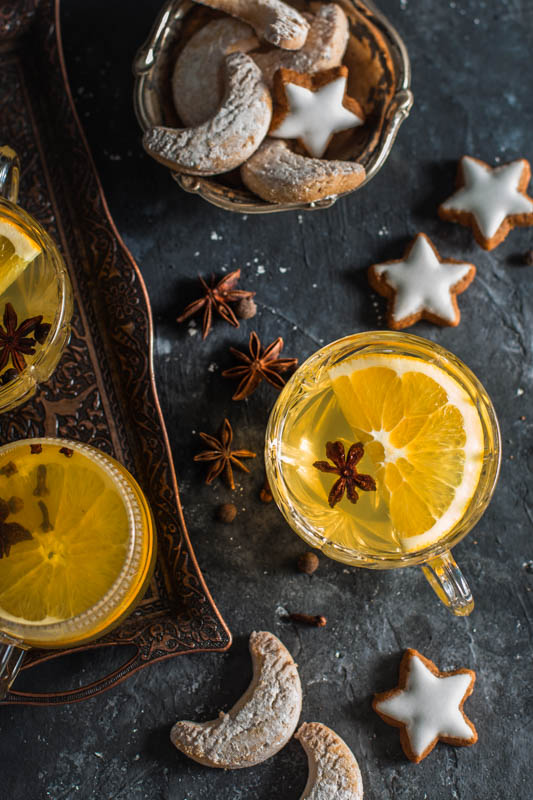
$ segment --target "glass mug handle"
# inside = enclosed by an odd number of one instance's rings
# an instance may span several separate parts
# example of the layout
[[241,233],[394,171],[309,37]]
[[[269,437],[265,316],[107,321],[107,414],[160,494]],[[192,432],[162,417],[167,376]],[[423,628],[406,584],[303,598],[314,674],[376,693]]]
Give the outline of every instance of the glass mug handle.
[[0,701],[5,698],[9,689],[20,669],[24,658],[25,653],[28,648],[19,641],[0,634]]
[[422,569],[426,578],[439,598],[454,615],[461,616],[467,616],[472,612],[474,605],[472,594],[467,582],[450,552],[447,551],[423,565]]
[[12,202],[16,203],[18,199],[20,171],[20,162],[17,154],[12,148],[7,145],[2,145],[0,148],[0,195]]

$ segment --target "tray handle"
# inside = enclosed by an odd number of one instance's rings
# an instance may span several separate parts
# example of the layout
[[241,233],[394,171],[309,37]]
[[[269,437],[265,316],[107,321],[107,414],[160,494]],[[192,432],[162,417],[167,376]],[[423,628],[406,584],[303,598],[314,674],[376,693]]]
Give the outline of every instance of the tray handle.
[[76,689],[59,692],[25,692],[14,690],[10,690],[0,705],[11,704],[9,705],[19,704],[39,706],[67,704],[78,702],[87,699],[116,686],[142,666],[141,650],[136,646],[136,651],[131,658],[113,672],[100,679]]

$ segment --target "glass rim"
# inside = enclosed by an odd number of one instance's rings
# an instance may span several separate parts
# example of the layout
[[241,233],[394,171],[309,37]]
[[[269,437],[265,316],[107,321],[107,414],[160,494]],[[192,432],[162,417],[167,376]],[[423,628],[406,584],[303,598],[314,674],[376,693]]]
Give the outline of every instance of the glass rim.
[[[449,550],[461,541],[478,522],[491,500],[499,475],[501,463],[501,434],[494,406],[482,383],[467,365],[451,352],[437,343],[414,334],[392,331],[375,330],[351,334],[324,345],[304,361],[293,374],[281,392],[270,414],[265,435],[265,462],[267,474],[278,507],[293,530],[308,543],[329,555],[335,553],[341,562],[369,568],[384,569],[420,565]],[[339,361],[349,356],[369,352],[391,353],[401,348],[410,346],[427,355],[442,368],[444,362],[454,366],[465,383],[459,382],[465,390],[470,384],[485,412],[494,443],[490,464],[486,475],[481,474],[473,496],[461,518],[457,521],[448,534],[418,550],[407,552],[377,554],[335,543],[312,528],[293,505],[277,491],[276,480],[271,473],[273,469],[269,441],[279,441],[283,430],[284,420],[290,395],[301,374],[315,362],[320,366],[320,362],[326,363],[329,356],[339,351]],[[278,495],[290,508],[290,520],[286,514],[278,499]],[[285,488],[282,472],[277,465],[277,473]],[[453,377],[458,381],[458,376],[453,372]],[[478,408],[478,413],[483,423],[483,418]]]
[[[68,619],[46,624],[39,624],[31,621],[21,622],[4,617],[0,606],[0,631],[7,628],[10,636],[20,636],[23,643],[35,633],[40,640],[44,634],[52,634],[58,631],[69,633],[73,631],[78,632],[90,622],[96,624],[107,616],[109,612],[115,609],[129,590],[132,575],[139,565],[141,558],[141,544],[136,533],[141,529],[142,521],[141,508],[133,490],[115,465],[113,457],[88,444],[67,439],[50,437],[39,437],[23,439],[0,446],[0,455],[25,445],[38,444],[52,444],[73,449],[94,461],[104,470],[115,486],[125,506],[128,519],[128,549],[121,570],[111,586],[99,601],[84,611]],[[112,609],[108,607],[112,601]]]
[[[72,315],[73,295],[70,279],[66,265],[56,243],[39,222],[22,207],[0,195],[0,214],[10,217],[26,231],[30,237],[40,245],[43,253],[53,266],[58,294],[58,306],[47,338],[44,344],[39,350],[33,362],[29,365],[10,382],[0,386],[0,410],[5,411],[21,403],[36,387],[39,383],[48,379],[56,367],[70,333],[70,319]],[[50,359],[50,353],[55,354]],[[5,408],[2,404],[7,401]]]

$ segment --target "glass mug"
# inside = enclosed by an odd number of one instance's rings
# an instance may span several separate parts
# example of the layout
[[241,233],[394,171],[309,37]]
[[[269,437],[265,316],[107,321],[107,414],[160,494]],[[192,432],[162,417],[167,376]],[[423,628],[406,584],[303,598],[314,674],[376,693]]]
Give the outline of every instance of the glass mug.
[[[56,245],[40,224],[17,204],[19,181],[19,162],[16,153],[7,146],[0,146],[0,233],[14,231],[20,240],[33,247],[36,254],[20,274],[5,287],[1,285],[3,276],[7,273],[4,264],[0,270],[0,332],[10,333],[25,321],[42,316],[40,327],[29,330],[24,339],[23,361],[18,363],[11,357],[3,364],[3,350],[0,349],[0,412],[10,410],[28,399],[34,394],[39,383],[46,381],[54,371],[70,336],[70,326],[73,309],[73,295],[70,280],[62,257]],[[5,255],[6,240],[0,238],[0,254]],[[15,314],[7,320],[6,311],[10,307]]]
[[156,540],[154,520],[146,498],[135,480],[123,466],[106,454],[88,445],[54,438],[21,440],[0,447],[0,699],[4,697],[15,677],[29,648],[68,648],[87,643],[106,634],[132,612],[145,593],[153,572],[156,556]]
[[479,521],[490,500],[498,477],[501,457],[500,431],[493,406],[480,381],[460,360],[440,346],[416,336],[397,332],[368,332],[349,336],[323,347],[300,366],[283,389],[271,413],[266,432],[265,458],[267,475],[275,501],[293,530],[312,546],[321,549],[327,556],[348,564],[375,569],[390,569],[419,565],[441,601],[456,615],[463,616],[472,612],[474,603],[467,583],[450,551]]

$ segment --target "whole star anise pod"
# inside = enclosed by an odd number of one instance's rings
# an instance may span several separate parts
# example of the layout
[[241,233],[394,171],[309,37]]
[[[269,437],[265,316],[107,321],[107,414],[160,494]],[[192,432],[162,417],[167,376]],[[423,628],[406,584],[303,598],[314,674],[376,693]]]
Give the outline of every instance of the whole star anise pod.
[[284,345],[283,339],[279,337],[263,350],[258,334],[254,331],[250,334],[249,345],[249,355],[231,347],[230,352],[239,360],[244,362],[244,366],[236,366],[222,372],[222,376],[229,378],[240,378],[240,382],[231,399],[236,400],[241,400],[251,395],[260,383],[264,379],[280,391],[285,384],[285,380],[280,374],[296,367],[299,359],[293,358],[282,359],[278,357]]
[[364,491],[376,491],[376,482],[369,474],[362,474],[358,472],[356,466],[364,455],[364,445],[360,442],[351,445],[346,458],[345,453],[345,448],[342,442],[337,441],[326,443],[326,457],[334,463],[332,465],[325,461],[317,461],[312,465],[320,471],[339,475],[339,479],[334,484],[328,496],[328,503],[332,509],[343,498],[345,491],[349,501],[355,505],[359,498],[356,487]]
[[18,523],[14,522],[5,522],[10,513],[17,513],[11,511],[9,503],[0,498],[0,558],[9,556],[11,547],[19,542],[32,539],[32,534],[28,530]]
[[240,278],[240,269],[232,272],[225,276],[217,283],[213,274],[210,285],[199,275],[199,280],[205,293],[204,296],[195,301],[191,302],[177,319],[178,324],[203,310],[202,330],[202,339],[206,338],[211,328],[213,311],[217,312],[221,317],[234,327],[239,328],[239,322],[229,303],[253,297],[255,292],[234,289]]
[[239,460],[243,458],[254,458],[256,454],[247,450],[232,450],[233,430],[227,418],[223,422],[219,438],[200,432],[200,436],[210,449],[196,455],[193,461],[200,461],[213,462],[209,468],[205,483],[210,484],[223,472],[229,487],[235,489],[232,464],[248,474],[250,470]]
[[26,366],[24,355],[35,355],[35,339],[28,337],[42,322],[42,315],[26,319],[19,326],[16,312],[11,303],[6,303],[3,318],[3,329],[0,325],[0,371],[8,364],[10,357],[14,368],[20,373]]

